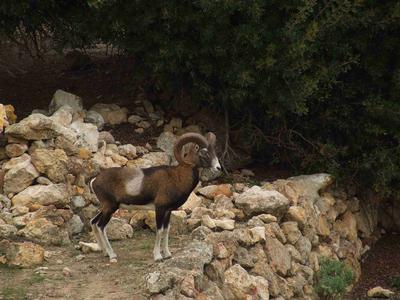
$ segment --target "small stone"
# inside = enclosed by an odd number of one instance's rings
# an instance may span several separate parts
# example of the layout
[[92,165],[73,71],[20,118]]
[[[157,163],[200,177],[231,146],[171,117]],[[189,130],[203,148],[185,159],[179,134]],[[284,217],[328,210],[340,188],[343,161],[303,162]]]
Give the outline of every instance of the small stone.
[[218,185],[211,185],[203,187],[198,190],[198,193],[210,199],[214,199],[215,197],[219,195],[223,195],[227,197],[231,197],[233,195],[232,190],[232,185],[228,184],[222,184]]
[[47,177],[39,176],[36,180],[38,184],[47,185],[53,184],[53,182],[49,179]]
[[99,140],[98,138],[99,143],[102,142],[104,142],[108,144],[115,144],[115,140],[111,133],[108,131],[103,131],[99,132]]
[[225,230],[233,230],[235,227],[235,221],[230,219],[225,219],[221,220],[213,220],[216,227]]
[[79,242],[79,244],[81,247],[82,252],[87,253],[94,252],[98,252],[102,251],[100,247],[97,243],[93,243]]
[[244,176],[249,177],[253,177],[255,176],[254,172],[248,169],[242,169],[241,171],[241,175]]
[[136,127],[137,126],[140,128],[146,129],[150,127],[151,127],[151,126],[150,122],[146,121],[142,120],[144,121],[140,121],[136,123]]
[[90,110],[88,111],[87,112],[84,120],[86,123],[90,123],[94,124],[100,131],[102,129],[105,123],[105,121],[102,115],[96,111]]
[[182,119],[178,118],[172,118],[170,122],[169,121],[169,125],[173,127],[174,128],[182,128]]
[[127,122],[127,114],[128,110],[126,108],[122,108],[115,104],[110,104],[98,103],[93,106],[90,110],[92,110],[97,112],[102,115],[103,118],[106,123],[111,125],[115,125]]
[[142,101],[143,105],[143,106],[145,110],[148,114],[154,113],[154,108],[153,104],[149,101],[148,100],[144,100]]
[[396,293],[387,289],[385,289],[379,286],[369,289],[367,293],[368,297],[373,298],[389,298]]
[[132,124],[134,124],[143,120],[143,118],[137,115],[132,115],[128,118],[128,122]]
[[63,261],[61,259],[57,259],[56,262],[56,263],[61,265],[62,263],[63,265]]
[[123,156],[129,159],[135,159],[137,156],[136,147],[131,144],[128,144],[124,145],[118,146],[118,151],[119,155]]
[[75,259],[76,261],[80,261],[84,260],[86,256],[82,254],[80,254],[76,256]]
[[203,225],[211,229],[214,229],[216,226],[215,221],[208,215],[204,215],[202,218],[202,225]]
[[11,158],[20,156],[28,150],[28,146],[25,144],[9,144],[5,146],[5,151],[7,155],[7,156]]
[[139,134],[141,134],[145,131],[144,130],[143,128],[138,128],[134,129],[135,132]]
[[73,196],[71,200],[72,205],[76,208],[81,208],[85,206],[86,204],[85,199],[83,197],[78,195],[79,196]]
[[64,91],[59,89],[55,93],[49,106],[49,110],[50,114],[52,114],[58,110],[60,108],[65,105],[67,105],[71,107],[73,111],[79,111],[83,110],[82,99],[79,97],[73,94]]
[[72,272],[70,268],[66,267],[64,267],[62,273],[63,271],[63,275],[67,277],[71,277],[72,276]]

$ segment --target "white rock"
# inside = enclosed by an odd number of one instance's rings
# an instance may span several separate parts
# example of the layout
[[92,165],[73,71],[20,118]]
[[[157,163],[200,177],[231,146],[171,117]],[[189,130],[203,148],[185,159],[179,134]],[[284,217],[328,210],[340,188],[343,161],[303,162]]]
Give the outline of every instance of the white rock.
[[[13,158],[6,164],[5,168],[13,167],[6,172],[4,178],[4,184],[3,188],[5,193],[17,193],[22,191],[33,183],[33,180],[40,175],[36,168],[32,164],[29,155],[25,154],[17,158]],[[13,163],[12,160],[16,160]],[[17,161],[17,159],[21,159]]]
[[84,119],[85,122],[88,123],[94,124],[97,128],[99,130],[100,130],[104,127],[105,121],[102,115],[99,113],[93,110],[88,110]]
[[367,293],[368,297],[373,298],[389,298],[396,293],[387,289],[385,289],[379,286],[369,289]]
[[82,99],[79,97],[73,94],[66,92],[62,90],[57,90],[53,96],[52,100],[49,106],[49,112],[52,114],[56,111],[62,106],[64,105],[68,105],[72,108],[74,112],[77,111],[81,111],[83,110]]
[[19,193],[12,198],[12,202],[14,206],[20,205],[21,206],[29,206],[33,204],[45,205],[49,205],[53,204],[59,207],[62,207],[69,203],[70,198],[68,189],[65,184],[52,184],[50,185],[36,185],[30,186],[23,191]]
[[212,218],[208,215],[203,215],[202,218],[202,225],[207,227],[211,229],[214,229],[216,227],[215,220],[211,219]]
[[59,108],[54,113],[50,118],[52,120],[58,124],[62,125],[63,126],[68,126],[71,124],[73,117],[74,110],[68,105],[64,105]]
[[80,122],[81,121],[75,121],[69,126],[77,133],[79,137],[78,140],[78,144],[81,144],[81,147],[87,147],[90,151],[95,152],[98,150],[98,144],[99,134],[96,126],[92,124]]
[[137,157],[136,147],[131,144],[125,144],[127,145],[122,145],[118,146],[118,151],[119,155],[123,156],[129,159],[133,159]]
[[289,207],[289,200],[279,192],[272,190],[262,190],[259,186],[254,186],[249,189],[235,197],[234,201],[237,207],[243,210],[246,215],[251,216],[262,214],[271,214],[275,216],[279,219],[285,214]]
[[84,224],[83,223],[81,219],[78,215],[73,215],[71,219],[69,220],[67,225],[70,233],[73,234],[77,234],[82,232]]

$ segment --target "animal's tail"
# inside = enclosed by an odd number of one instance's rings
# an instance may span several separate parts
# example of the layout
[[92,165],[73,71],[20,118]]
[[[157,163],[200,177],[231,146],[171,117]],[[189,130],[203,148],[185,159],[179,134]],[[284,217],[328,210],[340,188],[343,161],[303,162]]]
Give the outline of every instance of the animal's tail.
[[89,182],[89,186],[91,193],[95,193],[93,187],[93,183],[96,178],[95,176],[94,178],[92,178]]

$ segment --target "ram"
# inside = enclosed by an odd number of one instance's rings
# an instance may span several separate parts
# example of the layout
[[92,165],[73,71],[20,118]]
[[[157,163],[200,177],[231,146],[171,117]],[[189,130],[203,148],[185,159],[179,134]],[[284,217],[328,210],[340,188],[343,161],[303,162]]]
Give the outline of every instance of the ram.
[[[117,262],[117,257],[109,242],[106,232],[106,227],[114,212],[121,207],[147,208],[155,210],[157,231],[153,254],[155,262],[171,256],[168,246],[171,210],[175,210],[185,203],[190,194],[199,182],[199,168],[210,168],[220,172],[221,167],[215,152],[216,136],[210,132],[205,136],[195,133],[187,133],[178,138],[174,145],[174,155],[178,163],[178,166],[159,166],[141,169],[124,167],[104,169],[96,178],[91,180],[90,185],[101,205],[100,211],[91,221],[91,225],[99,246],[109,257],[111,262]],[[183,146],[191,142],[184,156],[182,152]],[[163,257],[160,250],[161,241]]]

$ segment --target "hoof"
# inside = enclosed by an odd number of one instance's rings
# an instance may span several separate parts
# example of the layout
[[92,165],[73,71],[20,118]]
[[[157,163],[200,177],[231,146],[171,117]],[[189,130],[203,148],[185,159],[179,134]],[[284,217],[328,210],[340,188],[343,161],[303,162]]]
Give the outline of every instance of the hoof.
[[154,261],[156,262],[160,262],[164,259],[160,256],[158,257],[154,257]]
[[110,263],[117,263],[118,262],[116,257],[114,258],[110,258]]

